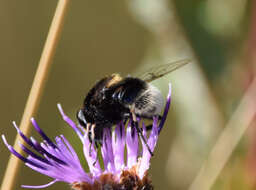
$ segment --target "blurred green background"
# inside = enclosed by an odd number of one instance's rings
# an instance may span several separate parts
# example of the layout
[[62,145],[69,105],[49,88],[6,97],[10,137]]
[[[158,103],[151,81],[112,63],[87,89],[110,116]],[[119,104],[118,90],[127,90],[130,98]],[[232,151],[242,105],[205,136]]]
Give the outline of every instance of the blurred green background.
[[[78,139],[62,120],[57,110],[56,104],[60,102],[68,115],[75,119],[75,113],[82,104],[83,98],[95,82],[105,75],[117,72],[124,76],[142,71],[150,66],[163,64],[185,58],[192,58],[193,62],[176,72],[154,82],[166,96],[169,80],[173,85],[173,102],[168,120],[158,143],[155,156],[152,158],[151,175],[156,189],[171,189],[180,190],[187,189],[196,175],[203,161],[207,156],[219,135],[235,109],[246,89],[254,73],[255,67],[253,63],[254,45],[253,25],[255,21],[254,13],[256,9],[254,1],[238,0],[196,0],[192,1],[180,0],[165,0],[153,1],[137,0],[91,1],[78,0],[71,1],[64,27],[38,112],[34,117],[49,136],[53,138],[63,133],[74,146],[76,150],[82,154]],[[46,37],[56,6],[57,1],[49,0],[34,1],[30,0],[17,1],[0,0],[0,56],[1,72],[0,76],[1,124],[0,133],[6,135],[9,143],[13,144],[16,133],[10,121],[20,122],[25,105]],[[217,190],[254,189],[256,177],[255,153],[256,131],[250,127],[250,135],[246,134],[242,140],[216,182],[213,188]],[[49,182],[49,178],[34,172],[22,165],[15,189],[21,189],[20,184],[39,185]],[[0,167],[0,180],[2,180],[10,154],[4,144],[0,143],[1,162]],[[47,189],[71,189],[67,184],[57,183]],[[32,136],[39,138],[33,130]]]

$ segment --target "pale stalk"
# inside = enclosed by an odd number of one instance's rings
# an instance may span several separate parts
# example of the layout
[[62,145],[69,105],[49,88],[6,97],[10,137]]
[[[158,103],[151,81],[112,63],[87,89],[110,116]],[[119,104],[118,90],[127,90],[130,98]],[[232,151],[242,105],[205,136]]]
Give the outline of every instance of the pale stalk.
[[[38,107],[40,100],[42,92],[44,88],[47,76],[49,72],[53,57],[55,53],[57,44],[59,40],[62,29],[63,24],[65,15],[67,11],[69,0],[59,0],[49,31],[46,41],[39,63],[34,79],[27,101],[23,115],[20,125],[20,128],[27,137],[30,131],[30,119],[35,113]],[[11,154],[6,170],[1,187],[1,190],[12,190],[15,183],[19,168],[21,162],[15,157]],[[22,153],[21,149],[18,145],[18,134],[15,139],[14,148],[17,152]]]
[[255,117],[256,113],[256,79],[254,79],[241,101],[241,102],[234,113],[232,117],[218,139],[210,154],[208,159],[204,163],[195,179],[189,189],[190,190],[209,190],[213,185],[215,181],[224,167],[246,130]]

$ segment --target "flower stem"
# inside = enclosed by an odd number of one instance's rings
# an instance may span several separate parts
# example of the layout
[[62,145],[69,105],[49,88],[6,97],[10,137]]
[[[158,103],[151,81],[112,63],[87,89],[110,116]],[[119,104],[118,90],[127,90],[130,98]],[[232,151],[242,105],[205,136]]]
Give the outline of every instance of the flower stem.
[[232,153],[241,139],[243,135],[255,117],[256,113],[256,79],[255,77],[242,99],[240,103],[230,120],[221,134],[215,145],[211,151],[208,158],[203,165],[200,170],[195,179],[189,188],[189,190],[210,190],[214,183],[230,157]]
[[[30,119],[35,113],[38,107],[40,100],[49,71],[59,38],[61,33],[65,15],[66,15],[69,0],[59,0],[49,31],[46,41],[39,63],[34,79],[25,108],[21,122],[20,128],[27,137],[30,130]],[[1,187],[1,190],[12,190],[15,183],[15,179],[16,179],[19,168],[19,163],[18,159],[11,155],[6,170]],[[16,149],[18,153],[22,153],[22,149],[18,146],[18,136],[17,134],[14,145],[14,149]]]

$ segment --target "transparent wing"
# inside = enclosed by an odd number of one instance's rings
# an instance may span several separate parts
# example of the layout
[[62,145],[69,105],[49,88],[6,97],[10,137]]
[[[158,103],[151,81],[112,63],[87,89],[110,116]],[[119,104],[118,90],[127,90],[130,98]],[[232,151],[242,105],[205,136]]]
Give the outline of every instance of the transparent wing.
[[141,74],[136,75],[135,77],[139,78],[147,82],[150,82],[163,76],[191,62],[191,60],[189,59],[182,59],[184,60],[180,60],[166,64],[162,65],[159,65],[151,68],[145,72]]

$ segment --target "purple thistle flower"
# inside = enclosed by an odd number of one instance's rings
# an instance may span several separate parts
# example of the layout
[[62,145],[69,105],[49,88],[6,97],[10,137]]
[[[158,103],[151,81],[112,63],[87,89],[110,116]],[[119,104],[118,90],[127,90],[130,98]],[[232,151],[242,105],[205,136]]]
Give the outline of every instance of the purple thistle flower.
[[[126,128],[123,123],[118,124],[113,132],[110,128],[105,128],[103,134],[103,142],[101,152],[104,165],[104,170],[101,166],[97,158],[97,152],[93,145],[90,150],[90,143],[87,131],[82,127],[74,123],[63,111],[59,103],[58,108],[64,120],[76,133],[82,142],[84,155],[88,163],[90,172],[85,172],[76,153],[66,138],[62,135],[56,137],[54,142],[45,134],[33,118],[31,120],[34,127],[44,140],[43,142],[39,143],[32,137],[28,138],[21,132],[17,125],[13,121],[13,124],[19,134],[30,147],[32,151],[19,142],[19,144],[23,151],[29,155],[26,157],[22,156],[9,145],[4,135],[1,136],[9,151],[25,163],[25,165],[38,172],[55,179],[47,184],[39,186],[32,186],[22,185],[23,188],[32,188],[37,189],[47,187],[59,181],[69,183],[74,190],[98,190],[102,189],[123,190],[131,190],[135,189],[142,190],[149,190],[154,189],[148,176],[147,171],[149,168],[151,155],[143,141],[139,137],[130,121]],[[142,128],[142,132],[152,152],[156,145],[159,134],[163,126],[167,116],[171,99],[171,85],[169,85],[169,91],[162,119],[160,120],[156,117],[153,118],[152,131],[147,135],[146,127],[141,120],[138,125]],[[127,158],[125,163],[124,155],[125,146]],[[139,150],[139,143],[142,143],[142,151]],[[36,155],[33,151],[37,153]]]

